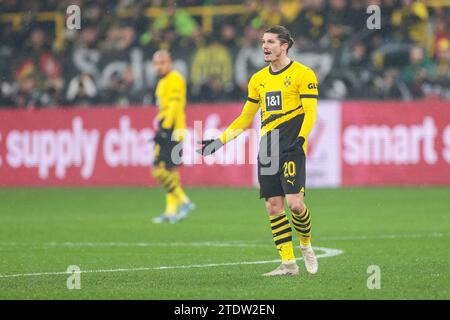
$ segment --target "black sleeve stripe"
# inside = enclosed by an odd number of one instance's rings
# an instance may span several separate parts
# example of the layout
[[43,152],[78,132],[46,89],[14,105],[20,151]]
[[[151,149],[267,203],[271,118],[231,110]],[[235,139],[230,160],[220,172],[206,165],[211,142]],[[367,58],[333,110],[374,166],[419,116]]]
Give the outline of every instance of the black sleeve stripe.
[[318,95],[310,94],[301,94],[300,96],[301,100],[303,98],[313,98],[317,99],[318,97]]
[[259,101],[255,99],[253,99],[249,97],[247,97],[247,100],[254,103],[259,103]]

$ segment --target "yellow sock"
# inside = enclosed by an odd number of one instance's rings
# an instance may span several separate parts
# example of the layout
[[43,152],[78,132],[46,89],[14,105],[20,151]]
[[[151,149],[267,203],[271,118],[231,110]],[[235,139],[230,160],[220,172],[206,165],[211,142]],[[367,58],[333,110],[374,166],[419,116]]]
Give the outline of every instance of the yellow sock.
[[190,202],[190,200],[187,196],[183,189],[182,190],[179,173],[178,171],[173,171],[172,174],[174,176],[175,184],[174,193],[180,203],[186,203]]
[[[176,176],[173,175],[173,173],[162,166],[155,169],[152,172],[153,177],[158,180],[161,185],[166,189],[168,193],[173,193],[177,185]],[[176,194],[173,195],[177,196]]]
[[152,173],[153,177],[158,180],[161,185],[165,188],[167,192],[166,201],[166,213],[170,215],[171,214],[176,214],[178,205],[191,202],[185,193],[181,186],[180,182],[179,171],[169,171],[163,166],[153,169]]
[[178,203],[176,196],[172,193],[167,193],[166,196],[166,205],[165,214],[170,215],[174,215],[177,213]]
[[300,244],[303,246],[307,246],[311,244],[311,216],[309,210],[305,206],[305,209],[300,214],[296,214],[292,212],[292,223],[296,231],[299,233],[300,237]]
[[293,248],[291,227],[288,219],[285,213],[283,212],[277,215],[269,217],[272,231],[273,239],[277,249],[283,262],[295,259]]
[[174,188],[174,192],[181,203],[186,203],[190,202],[189,198],[188,198],[183,189],[182,189],[181,186]]

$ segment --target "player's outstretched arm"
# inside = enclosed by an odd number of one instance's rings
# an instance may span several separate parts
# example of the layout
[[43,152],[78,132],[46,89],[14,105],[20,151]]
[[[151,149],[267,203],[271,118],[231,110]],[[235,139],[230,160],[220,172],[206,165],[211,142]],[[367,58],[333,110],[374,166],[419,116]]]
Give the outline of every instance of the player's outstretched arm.
[[209,155],[215,152],[219,149],[226,143],[234,139],[248,128],[251,124],[255,115],[259,108],[259,106],[256,102],[247,101],[243,108],[241,113],[230,125],[222,134],[221,136],[216,139],[199,141],[198,143],[202,144],[202,148],[196,151],[204,156]]
[[205,156],[209,155],[215,152],[223,146],[223,144],[219,138],[215,139],[211,139],[198,141],[197,143],[202,144],[201,149],[198,149],[196,152]]

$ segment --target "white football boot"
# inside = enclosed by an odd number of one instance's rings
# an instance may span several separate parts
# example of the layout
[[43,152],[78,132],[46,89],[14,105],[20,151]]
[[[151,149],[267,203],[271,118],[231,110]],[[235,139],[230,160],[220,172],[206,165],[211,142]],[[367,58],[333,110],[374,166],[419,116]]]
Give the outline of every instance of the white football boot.
[[314,252],[311,246],[311,245],[307,246],[300,246],[304,261],[307,272],[311,274],[316,274],[318,270],[318,262]]
[[173,223],[171,224],[178,222],[180,219],[175,215],[169,215],[164,213],[159,216],[152,218],[152,222],[156,224],[165,223]]
[[189,212],[190,212],[195,209],[195,205],[193,202],[189,202],[185,204],[181,204],[178,212],[177,215],[178,220],[180,220],[185,219]]
[[292,261],[285,262],[283,263],[274,270],[270,272],[262,274],[264,275],[262,276],[271,276],[290,275],[298,275],[299,273],[299,268],[295,260],[290,260]]

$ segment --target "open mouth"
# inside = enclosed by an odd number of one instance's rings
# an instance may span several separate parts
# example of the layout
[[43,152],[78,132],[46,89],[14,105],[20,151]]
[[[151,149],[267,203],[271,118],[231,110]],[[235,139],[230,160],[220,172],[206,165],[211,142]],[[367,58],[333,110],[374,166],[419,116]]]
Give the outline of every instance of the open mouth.
[[272,53],[270,51],[266,51],[265,49],[264,54],[265,58],[266,57],[270,55]]

